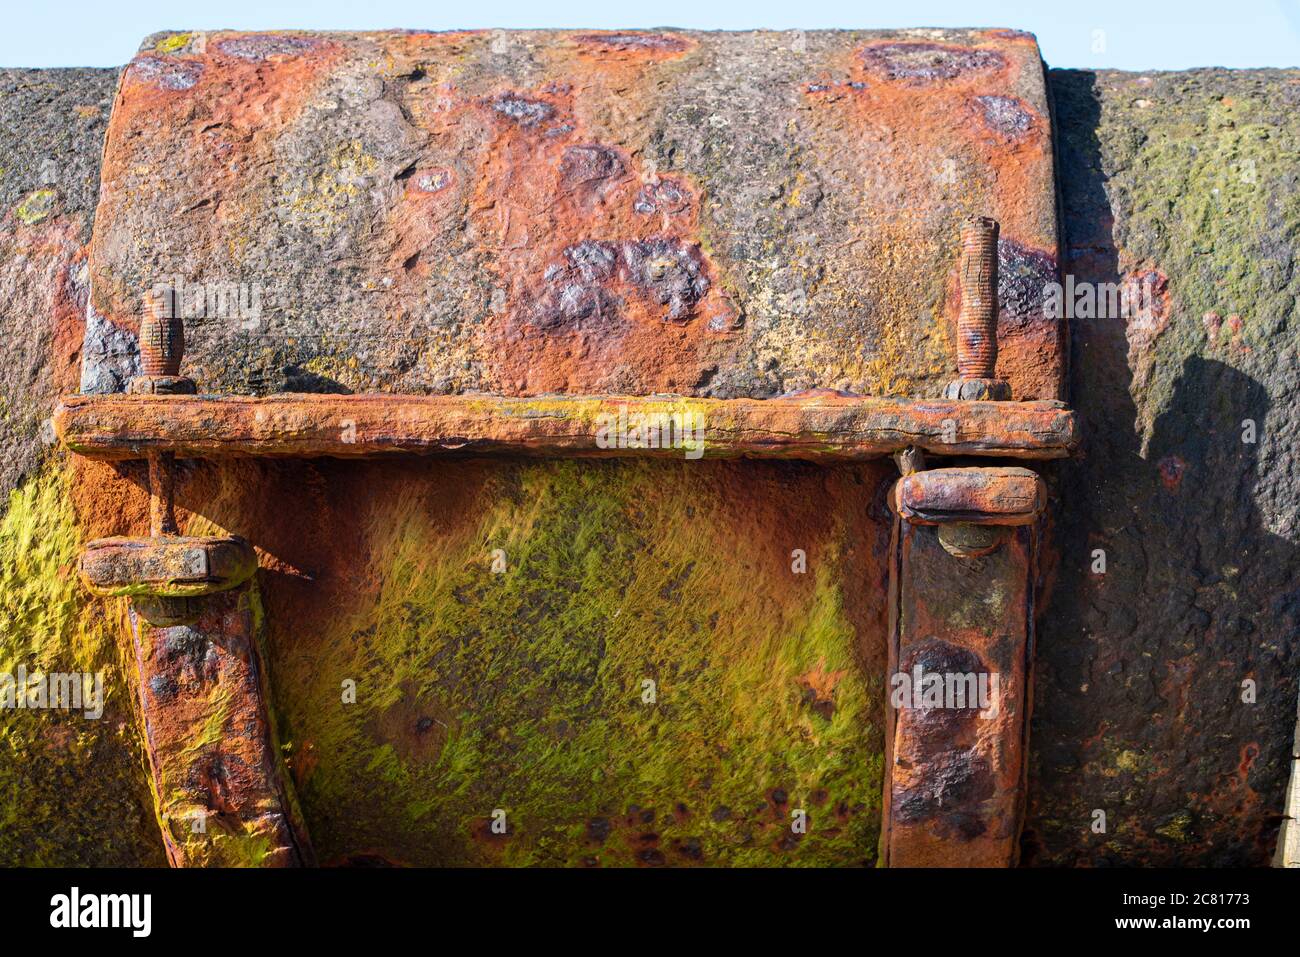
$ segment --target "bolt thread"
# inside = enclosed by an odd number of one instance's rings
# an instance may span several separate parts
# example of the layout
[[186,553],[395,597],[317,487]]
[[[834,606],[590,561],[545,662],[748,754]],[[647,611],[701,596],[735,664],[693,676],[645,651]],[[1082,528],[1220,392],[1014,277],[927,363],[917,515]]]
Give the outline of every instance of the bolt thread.
[[998,245],[999,223],[988,217],[972,217],[964,222],[961,232],[960,282],[962,299],[958,327],[958,371],[961,378],[994,379],[998,347],[997,340],[998,294]]
[[150,376],[178,376],[185,348],[183,321],[176,306],[174,289],[165,289],[152,291],[147,298],[145,314],[141,324],[139,343],[143,373]]

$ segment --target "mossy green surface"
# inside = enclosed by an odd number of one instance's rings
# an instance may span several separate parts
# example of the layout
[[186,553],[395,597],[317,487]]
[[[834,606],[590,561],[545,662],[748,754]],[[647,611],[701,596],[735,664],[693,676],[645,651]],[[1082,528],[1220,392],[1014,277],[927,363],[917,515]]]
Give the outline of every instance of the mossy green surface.
[[50,463],[12,494],[0,526],[0,672],[14,674],[21,665],[29,673],[102,673],[105,711],[98,719],[85,718],[83,711],[0,709],[0,850],[0,866],[160,865],[164,863],[161,844],[153,822],[141,750],[117,643],[118,623],[105,615],[106,609],[82,591],[74,569],[80,539],[59,465]]
[[[546,864],[861,864],[874,862],[882,781],[881,610],[845,596],[867,588],[883,606],[876,538],[886,526],[863,517],[878,477],[876,468],[820,470],[796,465],[551,462],[495,465],[454,528],[436,519],[439,487],[458,483],[457,465],[441,465],[436,478],[369,502],[352,502],[373,565],[359,569],[350,596],[319,590],[317,611],[269,613],[273,686],[316,852],[326,863],[376,856],[399,863]],[[799,547],[808,554],[807,573],[792,572],[790,552]],[[356,681],[356,704],[343,703],[344,681]],[[807,815],[806,834],[791,827],[797,810]]]

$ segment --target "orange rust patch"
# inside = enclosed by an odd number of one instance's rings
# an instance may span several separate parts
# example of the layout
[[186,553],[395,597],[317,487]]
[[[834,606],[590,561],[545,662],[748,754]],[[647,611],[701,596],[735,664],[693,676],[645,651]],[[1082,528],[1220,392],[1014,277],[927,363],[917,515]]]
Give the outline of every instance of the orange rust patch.
[[[127,130],[131,136],[145,135],[164,141],[177,139],[193,144],[184,148],[187,181],[202,183],[206,194],[183,213],[216,220],[226,232],[237,233],[246,217],[245,199],[225,204],[226,197],[240,197],[249,169],[275,162],[271,155],[276,136],[299,111],[344,53],[339,43],[319,36],[290,47],[265,34],[212,33],[202,45],[203,51],[137,57],[123,73],[105,146],[97,221],[126,217],[145,189],[167,190],[175,175],[168,165],[176,150],[159,149],[156,163],[144,165],[133,151],[116,147],[115,138]],[[145,289],[125,288],[120,277],[98,267],[96,250],[106,239],[98,227],[93,235],[91,259],[95,275],[92,294],[97,310],[111,321],[131,323]],[[195,106],[201,96],[202,110]]]
[[581,55],[606,60],[612,58],[627,61],[656,61],[676,57],[690,50],[696,44],[690,38],[678,35],[635,31],[597,31],[573,35],[572,40]]
[[[710,364],[709,352],[731,332],[737,318],[698,242],[698,197],[681,177],[667,185],[643,171],[626,151],[588,139],[574,114],[571,88],[553,86],[530,92],[505,91],[480,105],[495,125],[496,134],[477,173],[471,220],[494,250],[492,267],[507,294],[499,314],[482,334],[492,348],[492,378],[498,390],[526,394],[617,389],[619,369],[629,365],[646,374],[652,391],[686,391],[696,386]],[[666,211],[662,217],[645,214],[660,196]]]

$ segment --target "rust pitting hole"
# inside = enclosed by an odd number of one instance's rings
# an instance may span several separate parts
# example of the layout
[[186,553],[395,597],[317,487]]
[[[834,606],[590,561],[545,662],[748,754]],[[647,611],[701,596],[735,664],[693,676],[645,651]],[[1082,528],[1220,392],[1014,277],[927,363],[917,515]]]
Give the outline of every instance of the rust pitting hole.
[[903,789],[894,796],[893,811],[895,819],[901,824],[910,825],[928,822],[941,837],[969,841],[981,836],[988,828],[980,812],[980,803],[993,796],[996,790],[993,774],[986,760],[967,751],[952,749],[938,756],[929,765],[925,780],[910,788]]
[[620,176],[624,170],[623,162],[615,150],[598,144],[572,145],[565,149],[560,162],[560,173],[563,181],[570,188],[586,184],[591,184]]
[[133,62],[130,68],[132,76],[167,90],[178,91],[192,88],[198,81],[203,71],[203,64],[194,61],[153,57],[140,57]]
[[419,193],[428,194],[433,194],[446,190],[454,181],[454,174],[449,168],[433,168],[425,170],[418,170],[410,177],[412,190]]
[[544,274],[550,288],[534,310],[530,323],[547,331],[580,325],[585,320],[594,319],[601,324],[615,324],[620,318],[621,298],[607,287],[618,285],[664,309],[660,319],[666,322],[686,323],[696,318],[696,308],[711,286],[698,248],[677,238],[662,237],[645,240],[608,241],[587,239],[564,248],[565,264],[553,263]]
[[505,844],[514,834],[514,828],[508,817],[506,820],[504,830],[499,832],[493,828],[496,819],[489,817],[479,819],[471,825],[471,836],[476,843],[493,847],[499,847]]
[[644,184],[638,192],[633,205],[634,212],[643,215],[650,215],[662,212],[668,214],[679,214],[689,211],[691,203],[690,194],[679,181],[669,178],[661,178],[657,182]]
[[644,848],[636,852],[636,858],[638,862],[645,866],[656,867],[662,866],[666,864],[666,859],[662,851],[656,848]]
[[1024,328],[1039,323],[1048,322],[1055,326],[1056,319],[1045,319],[1045,305],[1050,285],[1058,280],[1058,265],[1055,257],[1043,252],[1025,247],[1011,239],[1001,238],[998,244],[999,296],[1000,306],[999,321],[1001,331]]
[[532,99],[513,93],[502,93],[491,101],[491,107],[498,115],[523,127],[530,128],[551,118],[555,112],[555,107],[550,103],[543,100]]
[[914,43],[890,43],[867,46],[862,53],[863,64],[869,71],[886,79],[917,84],[922,84],[952,79],[964,74],[1002,69],[1006,61],[1002,55],[993,50],[918,42]]
[[691,836],[673,840],[673,850],[679,855],[691,861],[699,862],[704,859],[703,847],[699,838]]
[[[899,661],[898,672],[915,677],[918,668],[921,676],[937,676],[946,683],[949,676],[976,676],[976,684],[974,688],[964,681],[959,686],[963,694],[978,693],[978,676],[988,671],[987,666],[973,650],[934,637],[915,646]],[[911,702],[904,710],[908,724],[921,750],[929,755],[948,749],[962,728],[975,720],[980,710],[978,698],[964,707],[915,708]]]
[[985,95],[974,98],[985,127],[1002,138],[1009,140],[1016,140],[1025,136],[1034,125],[1034,116],[1017,97],[997,95]]
[[1180,486],[1187,468],[1186,462],[1179,456],[1172,454],[1161,459],[1157,465],[1158,472],[1163,485],[1169,492],[1177,492]]

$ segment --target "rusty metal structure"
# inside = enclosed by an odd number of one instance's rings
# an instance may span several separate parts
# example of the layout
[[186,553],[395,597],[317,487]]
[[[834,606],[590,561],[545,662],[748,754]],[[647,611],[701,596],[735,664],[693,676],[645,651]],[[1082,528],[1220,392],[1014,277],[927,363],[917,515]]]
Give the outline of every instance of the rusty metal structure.
[[[147,452],[151,535],[147,538],[116,537],[88,542],[79,562],[82,582],[95,595],[127,598],[131,604],[130,627],[146,741],[166,850],[173,867],[192,865],[179,833],[206,834],[209,820],[234,819],[269,840],[259,859],[268,866],[291,866],[311,862],[311,850],[288,795],[268,710],[248,585],[258,566],[254,550],[242,537],[180,536],[174,506],[176,457],[173,449]],[[193,395],[195,383],[179,375],[184,352],[184,322],[170,300],[159,301],[142,320],[140,337],[144,374],[130,382],[129,393],[162,396]],[[222,714],[223,756],[218,760],[196,753],[170,729],[210,718]],[[202,802],[168,799],[183,782],[184,793],[204,795]]]
[[[491,454],[576,458],[681,454],[679,444],[597,441],[598,423],[617,416],[684,417],[701,426],[693,447],[704,458],[788,459],[828,466],[894,456],[901,472],[890,497],[888,683],[916,676],[919,696],[892,698],[884,718],[886,763],[878,860],[889,866],[1014,865],[1024,807],[1040,521],[1048,499],[1042,477],[1022,464],[1069,456],[1079,443],[1075,418],[1063,401],[1063,331],[1020,303],[1011,317],[999,302],[999,275],[1025,289],[1055,275],[1055,198],[1040,63],[1032,38],[1006,31],[949,35],[943,44],[909,36],[827,39],[820,61],[827,80],[802,84],[813,168],[793,171],[789,204],[819,203],[843,155],[843,116],[879,147],[871,162],[910,191],[910,218],[875,187],[844,186],[848,223],[874,219],[899,252],[866,262],[876,307],[913,309],[918,290],[953,288],[956,377],[937,398],[871,397],[872,388],[905,375],[919,384],[934,376],[899,339],[897,320],[867,310],[865,323],[815,294],[810,308],[830,307],[819,354],[793,326],[779,347],[809,363],[813,377],[781,396],[699,390],[717,376],[745,376],[746,348],[778,346],[745,329],[739,273],[712,260],[698,240],[704,201],[738,194],[732,171],[699,153],[685,171],[632,173],[650,146],[600,144],[606,110],[625,102],[624,87],[731,56],[737,69],[761,69],[763,39],[677,34],[519,35],[570,58],[574,82],[503,69],[476,37],[457,35],[179,35],[148,44],[124,74],[104,159],[105,188],[91,257],[95,306],[112,321],[138,309],[141,368],[118,392],[65,397],[53,419],[62,444],[90,460],[148,460],[150,535],[91,541],[81,559],[82,581],[96,595],[127,599],[153,790],[171,864],[191,867],[222,860],[213,842],[234,832],[253,836],[259,864],[309,865],[315,856],[278,751],[256,621],[258,551],[240,536],[181,536],[174,509],[177,460]],[[485,370],[479,381],[433,396],[368,352],[366,374],[390,386],[383,393],[241,395],[227,385],[206,396],[182,372],[186,333],[181,292],[139,289],[151,273],[205,248],[211,264],[313,271],[337,260],[361,265],[367,310],[412,316],[430,289],[466,289],[479,275],[424,264],[449,235],[440,224],[458,213],[493,253],[483,270],[499,283],[478,327],[460,368]],[[278,184],[233,173],[272,143],[300,140],[293,108],[341,147],[265,208]],[[171,123],[189,127],[199,116],[205,141],[162,171],[141,148]],[[384,209],[368,226],[355,219],[355,181],[382,166],[392,171]],[[959,157],[964,218],[945,197],[952,178],[916,167],[916,153],[936,149]],[[867,346],[885,356],[854,379],[827,383],[817,373]],[[931,703],[926,678],[971,680],[972,701]],[[221,385],[222,342],[206,344],[194,378]],[[188,219],[185,248],[154,226],[178,214]],[[347,110],[321,113],[306,92],[326,88]],[[327,297],[316,304],[327,325],[352,315]],[[951,131],[945,105],[971,113],[970,130]],[[667,136],[694,137],[693,124],[669,115]],[[903,141],[880,134],[900,114],[910,115]],[[200,726],[223,739],[218,749],[191,746]],[[392,232],[391,250],[376,258],[366,237]],[[295,275],[309,297],[329,284]],[[742,122],[717,103],[719,126]],[[616,390],[606,385],[612,367],[626,370]],[[812,256],[809,271],[841,268]]]
[[[778,400],[642,400],[636,407],[654,413],[685,407],[711,425],[700,451],[715,456],[798,458],[823,463],[894,455],[902,472],[890,500],[895,512],[890,576],[890,675],[992,677],[992,686],[971,684],[959,706],[891,702],[888,719],[888,763],[881,855],[886,866],[1012,866],[1023,813],[1039,521],[1047,502],[1045,483],[1029,468],[973,464],[972,456],[1038,460],[1068,455],[1077,443],[1074,418],[1060,402],[987,401],[1006,394],[1006,383],[991,378],[997,356],[996,221],[983,217],[966,223],[961,234],[962,312],[957,365],[962,374],[946,402],[884,402],[867,398],[815,395]],[[368,456],[473,451],[551,456],[595,455],[593,417],[627,399],[422,399],[397,396],[281,396],[263,400],[204,399],[178,376],[185,332],[179,319],[149,315],[141,322],[147,373],[122,396],[68,397],[55,414],[56,432],[67,447],[83,455],[122,459],[145,455],[149,464],[151,537],[92,541],[81,558],[81,579],[98,596],[128,597],[155,790],[165,795],[176,778],[202,781],[208,799],[201,806],[160,808],[167,826],[221,814],[258,819],[258,830],[273,838],[264,863],[277,866],[308,864],[313,855],[278,762],[245,587],[258,562],[244,539],[178,536],[173,503],[175,456]],[[185,688],[189,666],[234,684],[233,704],[242,715],[241,766],[204,767],[166,730],[179,724],[172,712],[204,710],[203,697]],[[182,650],[201,635],[209,652],[197,666]],[[190,864],[174,840],[166,841],[174,866]],[[962,461],[962,465],[932,468],[925,454]],[[622,449],[623,454],[671,454],[663,449]]]
[[[1297,474],[1296,326],[1297,71],[1213,69],[1156,74],[1048,69],[1031,34],[1010,30],[662,31],[169,32],[149,37],[121,70],[0,70],[0,318],[3,324],[0,592],[0,860],[11,866],[525,866],[570,867],[1259,866],[1296,859]],[[96,708],[22,708],[23,671],[82,678]]]

